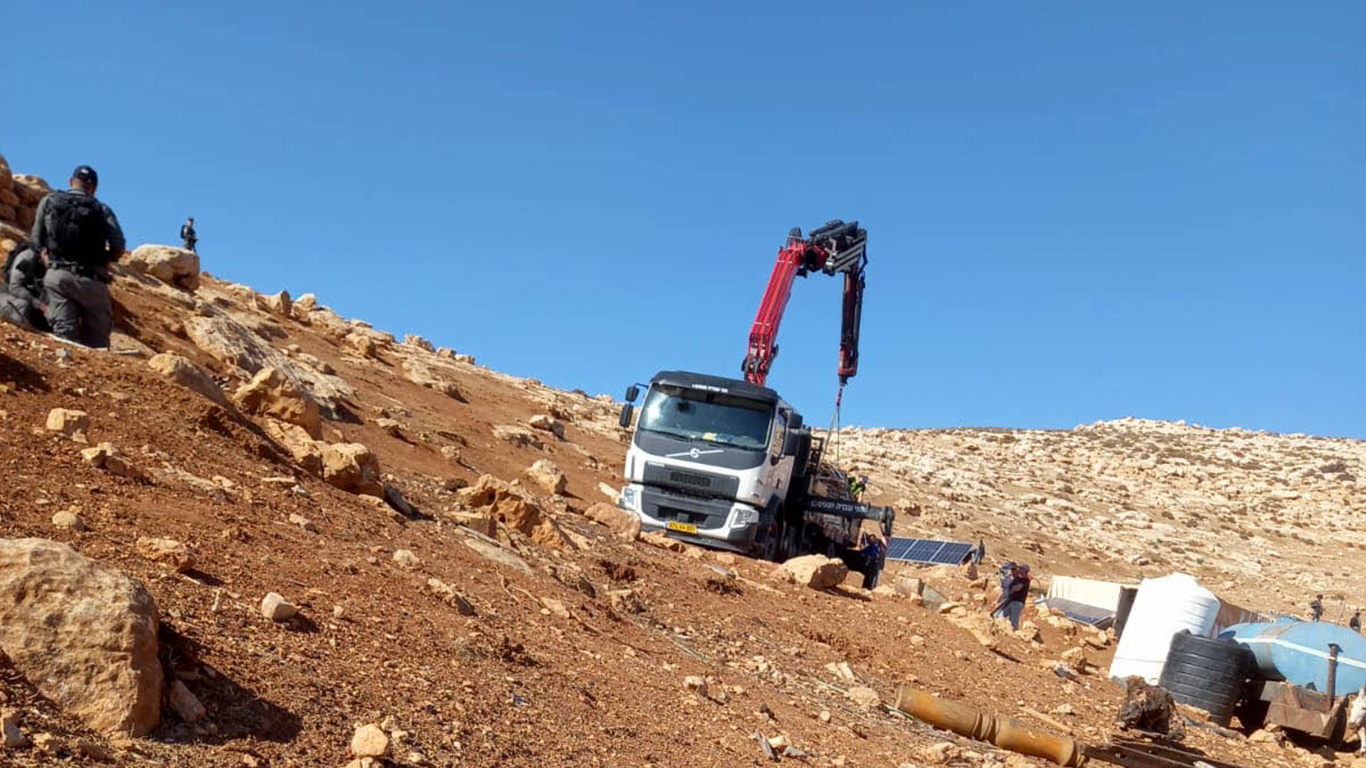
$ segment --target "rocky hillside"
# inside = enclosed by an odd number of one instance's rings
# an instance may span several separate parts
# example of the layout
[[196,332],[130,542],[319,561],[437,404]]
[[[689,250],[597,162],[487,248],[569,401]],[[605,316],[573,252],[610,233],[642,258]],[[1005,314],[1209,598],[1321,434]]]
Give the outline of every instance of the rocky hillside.
[[975,541],[985,536],[990,550],[1010,559],[1046,564],[1051,572],[1133,579],[1179,571],[1195,574],[1222,595],[1253,608],[1304,612],[1306,603],[1320,592],[1358,607],[1366,603],[1366,579],[1356,565],[1366,546],[1366,485],[1366,442],[1203,427],[1130,418],[1076,427],[1070,431],[998,430],[845,430],[839,438],[845,460],[871,474],[877,494],[907,510],[906,529]]
[[[312,295],[265,294],[201,274],[197,257],[167,246],[140,246],[115,269],[116,335],[112,353],[75,348],[48,337],[0,325],[0,457],[8,489],[0,504],[0,765],[94,764],[192,766],[489,766],[604,765],[1023,766],[1043,764],[926,727],[887,707],[903,683],[1098,743],[1111,732],[1120,689],[1103,678],[1113,639],[1032,609],[1018,634],[987,619],[988,581],[971,572],[894,569],[872,593],[830,566],[787,569],[641,534],[609,504],[626,449],[612,398],[558,390],[480,367],[472,357],[337,315]],[[987,538],[990,562],[1026,558],[1042,572],[1139,575],[1189,567],[1249,604],[1298,602],[1320,583],[1350,590],[1340,538],[1354,540],[1362,444],[1125,422],[1063,432],[847,430],[840,451],[873,477],[873,498],[900,505],[899,533]],[[1333,750],[1227,738],[1193,728],[1187,742],[1218,758],[1265,766],[1339,760]],[[23,207],[4,202],[0,237],[22,237]],[[915,593],[920,578],[951,599],[937,608]]]

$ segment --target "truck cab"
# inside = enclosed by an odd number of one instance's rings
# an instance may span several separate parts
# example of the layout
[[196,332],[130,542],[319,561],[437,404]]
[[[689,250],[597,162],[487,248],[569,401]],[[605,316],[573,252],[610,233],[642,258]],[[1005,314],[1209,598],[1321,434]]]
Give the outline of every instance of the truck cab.
[[[620,507],[639,515],[645,530],[661,530],[673,537],[697,544],[744,553],[774,549],[775,522],[782,518],[803,443],[802,418],[774,390],[744,381],[682,371],[663,371],[652,377],[639,411],[627,456]],[[622,426],[629,427],[635,407],[628,402],[622,413]],[[634,401],[638,394],[634,386],[627,391],[627,401]]]

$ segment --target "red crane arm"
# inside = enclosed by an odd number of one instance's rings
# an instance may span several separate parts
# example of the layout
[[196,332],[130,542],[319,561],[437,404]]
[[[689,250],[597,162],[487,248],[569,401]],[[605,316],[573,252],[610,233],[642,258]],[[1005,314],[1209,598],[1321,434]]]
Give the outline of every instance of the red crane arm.
[[842,385],[857,372],[859,330],[866,260],[866,231],[858,228],[857,222],[845,223],[836,219],[814,231],[804,240],[799,229],[792,229],[785,245],[781,248],[750,333],[748,351],[742,366],[746,381],[763,386],[778,351],[777,338],[795,278],[817,270],[830,274],[845,273],[840,354],[838,373]]

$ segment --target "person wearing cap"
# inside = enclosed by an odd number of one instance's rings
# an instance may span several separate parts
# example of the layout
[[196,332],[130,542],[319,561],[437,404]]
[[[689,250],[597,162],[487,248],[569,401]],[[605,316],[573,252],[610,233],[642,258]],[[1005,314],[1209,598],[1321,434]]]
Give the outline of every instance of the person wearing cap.
[[197,234],[194,226],[195,222],[193,217],[188,217],[185,225],[182,226],[180,233],[186,250],[196,252]]
[[112,329],[112,303],[108,287],[111,280],[107,266],[124,254],[125,239],[114,212],[94,197],[99,176],[89,165],[80,165],[72,172],[69,191],[52,191],[44,197],[37,208],[32,235],[33,242],[46,253],[48,268],[42,282],[47,299],[47,318],[56,336],[91,347],[108,348]]

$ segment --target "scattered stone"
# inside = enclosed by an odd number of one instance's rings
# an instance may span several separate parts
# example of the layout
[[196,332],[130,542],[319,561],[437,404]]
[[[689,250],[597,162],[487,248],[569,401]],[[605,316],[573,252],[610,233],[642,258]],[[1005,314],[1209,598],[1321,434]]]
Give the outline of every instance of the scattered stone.
[[535,573],[521,557],[498,545],[489,543],[480,539],[466,538],[462,540],[466,546],[475,551],[485,558],[528,575]]
[[264,367],[257,372],[251,381],[238,388],[233,398],[238,407],[247,413],[271,417],[304,428],[310,437],[317,439],[321,437],[321,416],[318,404],[301,386],[275,367]]
[[525,427],[510,425],[498,425],[493,427],[493,433],[496,438],[518,447],[528,447],[539,450],[544,448],[544,444],[536,433]]
[[620,491],[612,486],[604,482],[600,482],[598,486],[599,491],[605,495],[610,500],[613,505],[619,505],[620,501]]
[[285,621],[297,615],[299,609],[278,593],[271,592],[266,595],[261,604],[261,614],[272,621]]
[[57,749],[57,743],[56,739],[51,733],[45,732],[41,732],[32,736],[32,745],[35,752],[40,755],[47,756],[55,756]]
[[526,470],[526,474],[538,485],[552,495],[563,495],[567,487],[567,479],[564,473],[552,462],[546,459],[539,459]]
[[636,513],[625,511],[613,505],[598,502],[592,505],[585,512],[586,517],[609,528],[616,535],[628,541],[634,541],[640,538],[642,527],[641,519]]
[[399,549],[394,552],[392,558],[393,562],[402,567],[410,570],[420,568],[421,562],[415,553],[407,549]]
[[94,447],[82,450],[81,455],[86,462],[111,474],[135,480],[144,480],[145,476],[140,470],[128,461],[120,450],[110,443],[103,442]]
[[28,745],[28,740],[19,727],[17,713],[9,711],[0,715],[0,730],[3,734],[3,743],[6,748],[13,749],[20,748]]
[[88,432],[90,421],[88,414],[83,411],[60,408],[54,408],[49,412],[46,423],[46,430],[60,433],[67,437],[72,437],[77,433]]
[[404,338],[404,345],[411,346],[424,350],[428,352],[435,353],[435,347],[430,341],[419,335],[407,334]]
[[708,685],[705,679],[699,676],[686,676],[683,682],[684,689],[695,692],[705,698],[708,694]]
[[819,590],[828,589],[841,584],[850,571],[842,561],[817,554],[811,554],[790,559],[780,565],[775,571],[775,577],[800,585]]
[[205,717],[208,712],[200,701],[181,680],[176,679],[171,684],[168,696],[168,702],[171,708],[184,722],[193,723]]
[[149,368],[177,384],[200,394],[221,405],[226,405],[228,401],[221,389],[211,376],[188,359],[175,353],[163,352],[150,358],[147,364]]
[[265,305],[272,313],[288,317],[292,314],[292,302],[290,294],[285,289],[278,292],[279,293],[264,296],[263,299]]
[[175,540],[167,538],[158,538],[140,537],[136,543],[136,552],[143,558],[166,565],[178,573],[186,573],[193,570],[194,564],[193,556],[187,546]]
[[402,437],[401,424],[398,420],[390,418],[381,418],[374,421],[375,426],[393,437]]
[[290,524],[295,525],[306,531],[313,533],[317,533],[319,529],[315,523],[308,518],[296,513],[290,513],[289,518]]
[[528,422],[532,428],[550,432],[558,439],[564,439],[564,426],[560,421],[552,416],[541,414],[530,417]]
[[947,764],[959,757],[960,749],[957,745],[951,742],[944,741],[921,748],[920,753],[921,759],[932,765],[942,765]]
[[560,618],[566,619],[570,618],[570,612],[563,602],[552,598],[543,597],[539,599],[543,606],[543,610]]
[[42,539],[0,539],[0,645],[0,649],[41,694],[96,731],[146,736],[159,722],[163,681],[162,667],[158,657],[158,612],[154,600],[142,585],[116,569],[87,558],[65,544]]
[[406,501],[401,492],[397,487],[390,484],[385,484],[383,491],[383,500],[388,506],[404,518],[409,519],[414,519],[418,517],[417,511]]
[[81,516],[73,511],[68,509],[59,511],[53,515],[51,521],[53,526],[58,529],[79,532],[83,532],[89,530]]
[[334,486],[349,492],[380,497],[383,493],[383,487],[380,481],[380,466],[377,458],[366,445],[358,443],[336,443],[325,446],[322,453],[324,480]]
[[428,589],[448,604],[456,608],[461,615],[471,616],[476,614],[473,606],[451,586],[435,578],[429,578],[427,584]]
[[865,709],[870,709],[879,705],[881,701],[879,694],[873,689],[863,686],[857,686],[849,689],[846,693],[846,697]]
[[353,755],[359,758],[378,758],[385,757],[390,751],[390,738],[378,725],[371,723],[360,726],[356,729],[350,744],[350,750]]
[[92,739],[85,738],[77,740],[75,746],[75,750],[78,755],[92,761],[99,762],[106,762],[110,760],[111,756],[108,749]]

